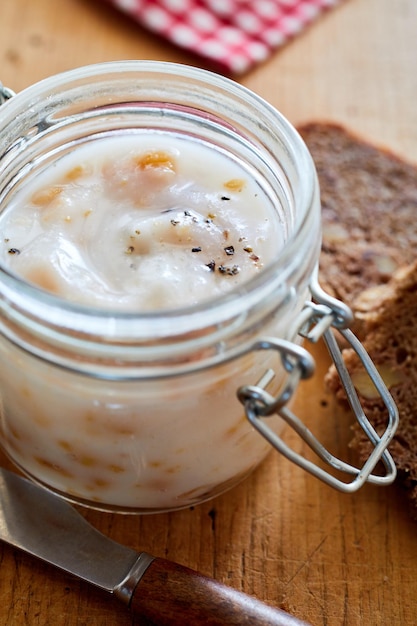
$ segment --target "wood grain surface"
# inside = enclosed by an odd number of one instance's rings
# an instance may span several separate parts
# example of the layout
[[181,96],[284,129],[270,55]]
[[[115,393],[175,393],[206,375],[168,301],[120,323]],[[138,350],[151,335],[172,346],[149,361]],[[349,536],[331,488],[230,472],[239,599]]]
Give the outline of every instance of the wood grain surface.
[[[208,503],[177,513],[136,517],[85,511],[85,516],[104,533],[125,544],[186,565],[319,626],[414,626],[417,622],[417,524],[410,520],[403,496],[394,488],[365,487],[355,495],[342,495],[299,470],[273,452],[251,477],[228,493]],[[359,133],[417,163],[417,4],[415,0],[347,0],[320,18],[310,28],[260,66],[238,79],[280,109],[294,124],[317,119],[340,121]],[[140,58],[176,61],[204,67],[204,62],[152,36],[100,0],[3,0],[0,9],[0,80],[15,91],[56,72],[99,61]],[[0,626],[125,626],[139,624],[107,595],[6,546],[0,545]],[[348,448],[351,417],[341,413],[326,394],[322,382],[328,359],[320,348],[313,349],[318,365],[316,377],[299,388],[296,411],[333,451],[348,459],[355,453]],[[288,430],[286,440],[298,451],[304,451],[304,445]]]

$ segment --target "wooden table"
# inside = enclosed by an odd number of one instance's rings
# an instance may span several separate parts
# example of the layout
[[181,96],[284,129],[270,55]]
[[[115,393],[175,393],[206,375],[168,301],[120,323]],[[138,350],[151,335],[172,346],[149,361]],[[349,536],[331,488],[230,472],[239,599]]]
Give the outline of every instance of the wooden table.
[[[136,517],[86,512],[86,518],[114,539],[178,561],[277,606],[281,606],[317,626],[394,626],[412,626],[417,623],[417,525],[410,520],[404,500],[394,487],[382,488],[367,486],[355,495],[342,495],[317,481],[273,452],[266,461],[248,480],[227,494],[194,509],[170,514]],[[417,2],[411,0],[348,0],[322,17],[312,27],[262,65],[239,80],[273,103],[295,124],[312,119],[325,119],[343,122],[355,130],[417,162]],[[203,65],[201,61],[150,35],[115,10],[95,0],[35,0],[3,0],[0,12],[0,80],[16,91],[46,76],[73,67],[99,61],[138,58],[166,60]],[[114,604],[111,598],[6,546],[0,546],[0,626],[125,626],[136,623]],[[312,429],[338,453],[347,457],[350,418],[339,413],[323,389],[323,375],[327,366],[327,358],[317,348],[318,370],[315,380],[304,384],[298,395],[297,410]],[[285,438],[299,451],[305,448],[290,431]]]

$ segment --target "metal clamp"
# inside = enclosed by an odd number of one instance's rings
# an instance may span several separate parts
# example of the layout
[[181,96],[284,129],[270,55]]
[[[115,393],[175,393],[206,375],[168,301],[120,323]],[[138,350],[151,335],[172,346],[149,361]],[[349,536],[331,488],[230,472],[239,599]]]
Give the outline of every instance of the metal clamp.
[[[366,482],[383,485],[392,483],[396,476],[396,466],[387,448],[395,433],[399,419],[397,407],[371,359],[362,345],[352,332],[345,327],[351,323],[352,313],[347,306],[323,292],[317,282],[312,282],[311,291],[315,302],[307,302],[296,322],[299,334],[313,343],[323,338],[334,363],[350,405],[358,422],[374,447],[372,452],[362,468],[354,467],[331,454],[293,412],[286,405],[293,394],[300,380],[309,378],[314,370],[314,361],[305,349],[287,341],[274,339],[266,339],[254,345],[254,349],[276,349],[280,354],[282,363],[287,374],[287,381],[276,397],[267,392],[266,388],[275,375],[272,370],[268,370],[257,384],[243,386],[238,391],[238,397],[244,406],[247,419],[258,432],[277,450],[294,463],[331,486],[343,492],[355,492]],[[350,346],[356,353],[384,403],[387,410],[387,425],[382,437],[377,433],[365,415],[334,335],[335,328],[339,331]],[[267,424],[267,418],[274,414],[279,415],[321,459],[334,469],[354,478],[346,483],[321,467],[292,450]],[[383,463],[386,475],[377,475],[372,473],[379,461]]]
[[0,106],[4,103],[9,99],[15,95],[15,92],[14,92],[10,89],[4,86],[3,85],[0,80]]

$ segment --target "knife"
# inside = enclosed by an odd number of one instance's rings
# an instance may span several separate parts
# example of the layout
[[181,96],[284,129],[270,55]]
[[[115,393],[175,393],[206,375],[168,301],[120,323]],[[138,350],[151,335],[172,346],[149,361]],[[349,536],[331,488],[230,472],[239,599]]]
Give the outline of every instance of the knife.
[[142,626],[177,626],[192,625],[219,626],[223,625],[238,626],[309,626],[282,610],[271,607],[258,600],[207,577],[191,569],[165,559],[155,557],[145,552],[139,552],[115,542],[98,531],[70,504],[60,497],[16,474],[0,468],[0,539],[112,594],[129,608]]

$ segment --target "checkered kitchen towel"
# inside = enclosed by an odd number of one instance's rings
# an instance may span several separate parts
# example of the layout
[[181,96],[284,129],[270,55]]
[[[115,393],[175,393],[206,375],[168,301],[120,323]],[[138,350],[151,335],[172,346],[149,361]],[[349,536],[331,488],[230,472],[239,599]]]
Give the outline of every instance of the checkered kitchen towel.
[[245,72],[254,65],[264,60],[277,48],[299,33],[325,10],[339,3],[342,0],[106,0],[130,15],[143,26],[179,46],[210,60],[223,72],[236,74]]

